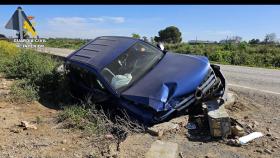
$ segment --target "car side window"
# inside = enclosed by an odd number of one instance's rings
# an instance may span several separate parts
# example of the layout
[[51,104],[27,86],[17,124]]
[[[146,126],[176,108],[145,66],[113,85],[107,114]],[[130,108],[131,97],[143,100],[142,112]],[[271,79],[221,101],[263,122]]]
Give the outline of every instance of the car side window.
[[70,72],[71,70],[72,75],[75,79],[76,81],[81,83],[82,84],[86,87],[90,89],[97,89],[105,91],[103,90],[105,90],[105,86],[99,81],[95,75],[96,74],[94,74],[89,71],[88,70],[77,67],[73,67],[72,65]]

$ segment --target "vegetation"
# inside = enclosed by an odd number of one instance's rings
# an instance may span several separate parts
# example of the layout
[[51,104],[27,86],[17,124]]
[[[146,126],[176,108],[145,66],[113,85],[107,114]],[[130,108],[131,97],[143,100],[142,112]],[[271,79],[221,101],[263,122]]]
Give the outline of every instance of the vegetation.
[[134,38],[140,39],[141,37],[139,34],[133,33],[132,36]]
[[16,45],[6,41],[0,41],[0,72],[4,71],[4,68],[5,70],[7,64],[10,62],[11,62],[12,58],[13,58],[17,55],[18,55],[20,51],[16,46]]
[[75,49],[75,50],[86,44],[89,40],[81,39],[77,39],[61,38],[50,38],[46,40],[45,46],[47,47],[62,48]]
[[208,56],[209,60],[223,64],[240,65],[254,66],[261,67],[267,67],[271,68],[273,67],[280,68],[280,45],[275,45],[269,44],[271,45],[259,44],[248,44],[244,42],[235,44],[234,43],[222,44],[203,44],[191,45],[186,43],[174,44],[166,44],[166,49],[177,53],[190,54]]
[[173,43],[173,44],[176,43],[180,43],[182,40],[181,34],[180,30],[176,27],[175,26],[172,26],[168,27],[164,29],[159,31],[158,34],[160,36],[156,36],[155,39],[156,42]]
[[123,111],[112,113],[113,109],[109,109],[107,113],[101,108],[96,105],[83,103],[83,104],[74,105],[70,106],[66,106],[59,116],[59,121],[63,121],[66,125],[68,127],[81,129],[91,133],[100,134],[106,134],[110,133],[115,135],[118,139],[122,139],[128,134],[132,132],[141,132],[145,130],[144,126],[142,126],[132,119]]
[[37,92],[36,88],[31,85],[25,80],[18,80],[14,82],[11,88],[11,101],[14,101],[20,103],[31,102],[35,100],[38,100],[39,98],[38,92]]
[[[51,57],[37,52],[32,50],[22,49],[17,48],[14,44],[4,41],[0,41],[0,64],[1,62],[0,72],[4,73],[7,78],[17,79],[11,89],[11,95],[13,101],[25,102],[29,102],[35,100],[39,100],[42,95],[46,94],[51,91],[54,92],[60,88],[63,85],[61,80],[64,79],[63,75],[58,74],[55,70],[57,66],[61,64],[61,63]],[[52,93],[54,97],[59,96],[58,93]]]

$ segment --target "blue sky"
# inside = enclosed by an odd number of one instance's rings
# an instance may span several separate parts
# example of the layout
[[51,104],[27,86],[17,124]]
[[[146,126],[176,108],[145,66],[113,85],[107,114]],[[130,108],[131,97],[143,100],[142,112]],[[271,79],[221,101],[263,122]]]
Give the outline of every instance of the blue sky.
[[[225,5],[109,5],[48,5],[23,5],[21,6],[27,15],[35,16],[34,22],[36,23],[36,28],[40,37],[59,37],[82,38],[93,38],[104,35],[113,35],[130,36],[133,32],[149,38],[158,34],[158,31],[169,26],[175,26],[179,28],[182,33],[183,41],[195,39],[204,40],[220,40],[224,39],[228,36],[241,36],[245,41],[254,38],[258,38],[262,40],[267,33],[276,33],[277,37],[280,38],[280,5],[276,6],[268,5],[233,5],[229,6]],[[15,31],[5,29],[5,25],[16,9],[18,5],[2,5],[0,8],[0,32],[8,36],[15,36]]]

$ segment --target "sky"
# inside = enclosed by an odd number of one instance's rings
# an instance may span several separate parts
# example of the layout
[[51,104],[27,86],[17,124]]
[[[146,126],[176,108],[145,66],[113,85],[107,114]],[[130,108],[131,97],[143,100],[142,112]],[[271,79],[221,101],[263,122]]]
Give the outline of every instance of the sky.
[[[196,40],[194,39],[203,40],[219,41],[231,36],[239,36],[247,41],[253,38],[257,38],[263,40],[265,35],[269,33],[276,33],[277,37],[280,38],[280,5],[190,5],[21,5],[26,15],[31,15],[35,17],[33,21],[40,38],[55,37],[80,38],[92,39],[96,37],[106,35],[129,36],[133,33],[141,34],[139,36],[153,37],[158,35],[158,31],[170,26],[174,26],[178,27],[182,34],[183,41]],[[7,36],[15,36],[17,31],[5,29],[6,24],[18,6],[16,5],[0,5],[0,34],[4,34]]]

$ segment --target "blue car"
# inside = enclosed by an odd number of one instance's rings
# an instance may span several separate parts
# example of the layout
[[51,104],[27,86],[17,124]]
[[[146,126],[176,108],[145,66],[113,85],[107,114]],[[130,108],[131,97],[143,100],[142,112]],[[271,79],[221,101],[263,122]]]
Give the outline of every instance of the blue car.
[[207,57],[202,56],[173,53],[165,50],[162,44],[155,46],[149,43],[139,39],[127,37],[111,36],[102,36],[91,41],[79,49],[68,56],[66,60],[66,68],[71,81],[73,92],[79,95],[88,96],[95,103],[102,103],[124,109],[131,115],[145,123],[152,124],[164,121],[174,114],[194,106],[199,106],[203,102],[212,99],[225,98],[226,82],[220,70],[219,66],[210,64]]

